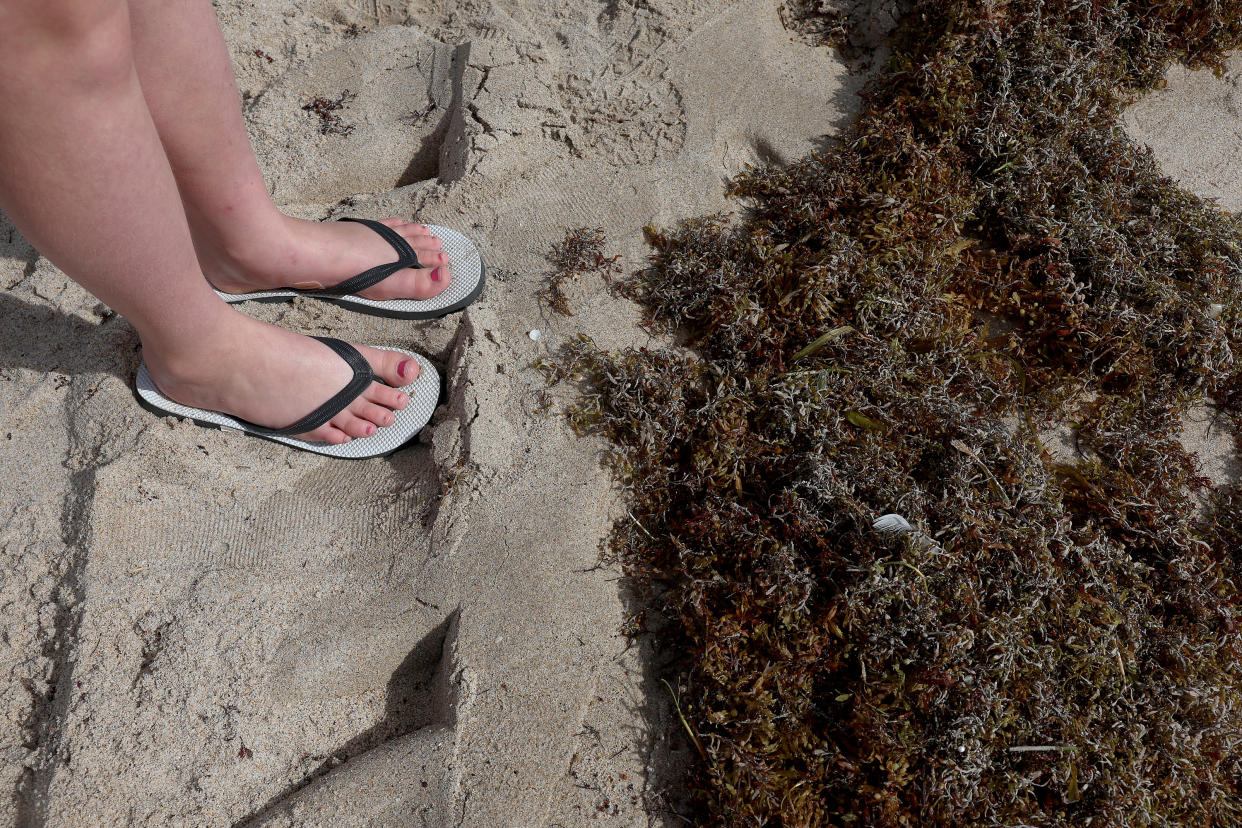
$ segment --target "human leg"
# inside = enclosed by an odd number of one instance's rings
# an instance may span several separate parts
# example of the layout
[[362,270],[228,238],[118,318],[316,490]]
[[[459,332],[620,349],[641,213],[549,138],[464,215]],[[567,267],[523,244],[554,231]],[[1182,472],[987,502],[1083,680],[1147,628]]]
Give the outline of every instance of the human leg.
[[[222,411],[277,428],[294,422],[329,398],[351,378],[349,368],[321,343],[251,319],[230,309],[209,287],[198,264],[178,189],[142,92],[132,58],[128,9],[123,0],[11,0],[0,5],[0,176],[0,206],[22,233],[50,260],[134,325],[143,341],[145,361],[164,393],[188,405]],[[402,394],[377,382],[330,423],[306,435],[307,439],[337,442],[368,435],[392,421],[392,409],[404,406]],[[361,348],[379,378],[397,387],[409,382],[393,352]]]
[[[282,287],[329,287],[371,267],[393,260],[393,247],[361,225],[313,222],[286,217],[273,205],[248,140],[228,52],[210,0],[129,0],[136,65],[148,105],[179,185],[203,268],[211,282],[223,291],[237,293]],[[412,244],[424,269],[405,269],[360,294],[370,299],[430,298],[448,287],[449,263],[436,238],[420,225],[389,218],[385,221]]]

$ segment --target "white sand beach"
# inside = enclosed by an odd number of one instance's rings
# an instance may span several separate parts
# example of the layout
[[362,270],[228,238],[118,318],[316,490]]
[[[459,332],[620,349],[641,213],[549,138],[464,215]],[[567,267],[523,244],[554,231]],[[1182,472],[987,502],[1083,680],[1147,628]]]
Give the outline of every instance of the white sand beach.
[[[553,315],[539,297],[550,268],[544,257],[569,227],[602,227],[626,271],[643,266],[643,227],[741,206],[724,199],[725,180],[749,163],[795,160],[847,124],[861,83],[830,48],[807,45],[782,27],[778,0],[600,1],[218,0],[256,150],[276,201],[296,216],[407,216],[457,229],[474,239],[488,265],[487,291],[466,312],[428,323],[367,317],[310,299],[242,310],[295,331],[420,351],[441,369],[448,397],[417,444],[383,460],[338,461],[148,413],[131,393],[139,346],[133,330],[36,253],[7,223],[0,223],[0,767],[0,825],[676,826],[669,783],[687,760],[668,693],[650,675],[657,653],[622,634],[635,607],[616,568],[598,565],[602,542],[623,511],[619,491],[600,462],[604,445],[574,435],[561,415],[570,389],[549,389],[534,363],[581,333],[607,348],[651,344],[635,307],[590,278],[566,285],[573,316]],[[1174,70],[1168,88],[1135,104],[1126,123],[1182,183],[1232,209],[1242,208],[1242,58],[1223,77]],[[1231,445],[1204,422],[1187,427],[1215,479],[1237,474]],[[340,129],[323,133],[307,102],[342,99]]]

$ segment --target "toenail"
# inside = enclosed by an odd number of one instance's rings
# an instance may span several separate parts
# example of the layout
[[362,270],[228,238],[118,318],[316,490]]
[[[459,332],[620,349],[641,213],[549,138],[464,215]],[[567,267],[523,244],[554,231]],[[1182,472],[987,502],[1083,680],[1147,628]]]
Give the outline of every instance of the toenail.
[[399,363],[397,367],[397,372],[403,379],[406,375],[407,368],[411,360],[407,359]]
[[408,403],[408,399],[406,395],[402,394],[398,394],[398,405],[404,406]]
[[437,268],[432,271],[430,277],[432,280],[437,282],[441,281],[443,268]]
[[368,436],[372,435],[375,431],[375,425],[368,425],[366,428],[366,433]]

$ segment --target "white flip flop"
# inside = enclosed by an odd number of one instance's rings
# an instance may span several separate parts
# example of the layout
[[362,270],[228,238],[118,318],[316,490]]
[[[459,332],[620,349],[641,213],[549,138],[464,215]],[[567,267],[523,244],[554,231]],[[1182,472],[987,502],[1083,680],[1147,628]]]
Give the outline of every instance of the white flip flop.
[[390,454],[413,440],[430,420],[439,401],[440,379],[434,366],[422,356],[402,349],[383,348],[417,360],[421,370],[411,383],[398,389],[406,393],[409,401],[404,409],[393,411],[395,418],[393,425],[377,428],[376,433],[368,437],[354,438],[343,444],[312,442],[290,436],[312,430],[327,422],[356,399],[375,379],[369,364],[354,347],[340,340],[324,337],[312,337],[327,345],[350,365],[355,374],[348,385],[316,410],[292,425],[282,429],[270,429],[223,413],[185,406],[166,397],[158,390],[145,364],[141,365],[135,379],[135,389],[140,404],[157,415],[189,418],[200,425],[243,433],[282,443],[298,449],[339,458],[362,459]]
[[449,256],[451,273],[449,286],[437,296],[424,300],[404,299],[374,300],[355,295],[403,269],[422,267],[413,248],[399,233],[380,222],[358,218],[344,218],[339,220],[358,222],[372,229],[392,245],[398,256],[397,260],[372,268],[330,288],[313,290],[288,288],[239,294],[215,292],[230,305],[248,301],[272,302],[288,301],[298,296],[318,298],[365,314],[402,319],[432,319],[464,309],[480,295],[486,279],[485,266],[475,245],[460,232],[434,225],[427,225],[430,234],[441,240],[442,250]]

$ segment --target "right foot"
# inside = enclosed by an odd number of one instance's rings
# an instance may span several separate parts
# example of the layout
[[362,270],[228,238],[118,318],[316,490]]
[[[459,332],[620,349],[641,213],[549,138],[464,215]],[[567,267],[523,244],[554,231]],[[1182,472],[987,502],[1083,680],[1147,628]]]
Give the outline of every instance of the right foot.
[[[346,386],[353,375],[348,365],[326,345],[304,336],[234,313],[227,317],[226,330],[184,354],[169,356],[144,348],[143,358],[160,393],[183,405],[228,414],[270,428],[285,428],[309,414]],[[405,393],[396,389],[413,381],[420,369],[418,361],[396,352],[354,345],[370,365],[378,380],[325,425],[296,437],[303,440],[336,444],[372,435],[395,421],[394,410],[403,409],[409,401]]]
[[[321,222],[296,219],[281,215],[278,231],[269,231],[233,252],[201,239],[198,249],[199,260],[210,283],[220,291],[234,294],[290,288],[317,290],[334,286],[357,274],[376,266],[394,261],[396,255],[391,245],[373,230],[360,223],[335,221]],[[441,241],[423,225],[390,218],[379,221],[401,235],[416,252],[422,269],[404,268],[357,295],[374,300],[410,299],[423,300],[432,298],[447,289],[451,276],[451,261],[441,249]]]

